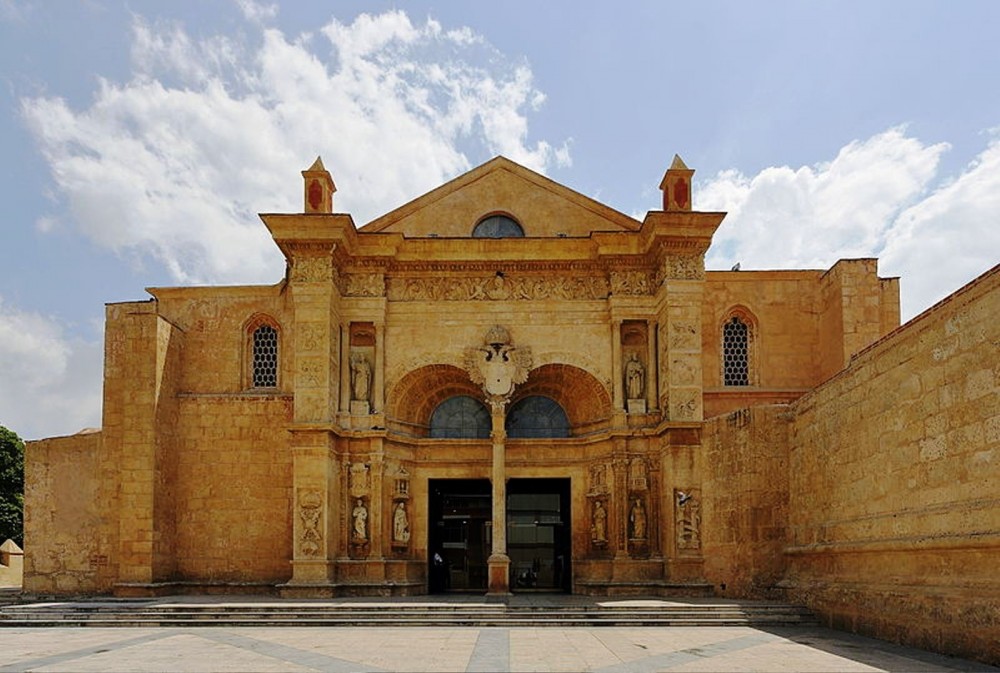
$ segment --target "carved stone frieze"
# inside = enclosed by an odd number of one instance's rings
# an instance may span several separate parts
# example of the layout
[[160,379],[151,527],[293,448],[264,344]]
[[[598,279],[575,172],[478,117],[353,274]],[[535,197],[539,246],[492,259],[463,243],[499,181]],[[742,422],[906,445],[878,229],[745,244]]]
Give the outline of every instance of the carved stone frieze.
[[333,272],[332,261],[329,256],[319,256],[315,257],[294,257],[291,270],[291,278],[293,282],[332,282],[333,278]]
[[384,276],[380,273],[340,273],[338,279],[338,286],[343,296],[352,297],[379,297],[385,295],[385,283]]
[[674,253],[666,255],[663,262],[662,271],[662,276],[664,280],[702,280],[704,277],[704,260],[702,254],[679,254]]
[[611,271],[610,276],[610,281],[611,293],[614,295],[647,295],[652,293],[654,288],[651,274],[646,271],[640,270],[627,270],[623,271]]
[[468,301],[539,300],[547,299],[580,300],[605,299],[608,295],[609,289],[607,279],[597,276],[520,276],[509,278],[501,274],[482,277],[410,278],[388,278],[387,295],[390,301]]

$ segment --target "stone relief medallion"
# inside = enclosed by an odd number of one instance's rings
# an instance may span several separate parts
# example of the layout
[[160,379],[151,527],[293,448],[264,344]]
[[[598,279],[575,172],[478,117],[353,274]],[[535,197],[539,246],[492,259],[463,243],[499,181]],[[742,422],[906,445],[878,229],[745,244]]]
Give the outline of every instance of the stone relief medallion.
[[302,531],[299,542],[299,552],[305,556],[315,556],[320,553],[322,541],[322,534],[320,524],[322,512],[323,495],[318,489],[298,489],[299,514],[302,525]]
[[677,549],[683,552],[698,552],[701,547],[701,537],[700,533],[701,515],[700,491],[696,489],[674,489],[676,543]]
[[532,365],[532,357],[530,349],[526,347],[515,347],[506,328],[496,324],[487,332],[482,346],[466,349],[465,367],[473,382],[481,386],[491,401],[508,399],[515,385],[525,382]]

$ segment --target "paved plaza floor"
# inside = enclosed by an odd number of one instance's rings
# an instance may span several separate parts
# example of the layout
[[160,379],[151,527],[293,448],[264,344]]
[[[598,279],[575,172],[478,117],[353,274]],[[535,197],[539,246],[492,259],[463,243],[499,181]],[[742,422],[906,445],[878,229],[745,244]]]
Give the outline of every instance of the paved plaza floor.
[[996,671],[1000,669],[817,627],[787,627],[762,630],[746,627],[593,627],[491,628],[459,627],[290,627],[108,628],[78,627],[26,628],[0,628],[0,673],[11,671],[133,672],[258,671],[591,671],[618,672],[689,671]]

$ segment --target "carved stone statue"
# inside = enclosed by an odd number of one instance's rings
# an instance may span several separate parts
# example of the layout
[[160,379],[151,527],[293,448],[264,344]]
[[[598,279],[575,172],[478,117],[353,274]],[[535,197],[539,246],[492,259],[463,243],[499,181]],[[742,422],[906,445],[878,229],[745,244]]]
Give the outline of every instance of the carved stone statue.
[[356,353],[351,356],[351,376],[352,400],[357,401],[368,401],[370,396],[370,387],[372,371],[371,366],[366,356],[360,353]]
[[639,359],[637,353],[632,353],[626,363],[625,372],[627,396],[628,399],[644,399],[644,384],[645,372],[643,364]]
[[404,502],[400,501],[396,505],[393,516],[393,542],[408,543],[410,536],[409,522]]
[[592,541],[598,543],[605,543],[607,540],[607,512],[604,508],[603,504],[601,500],[595,500],[592,515]]
[[363,500],[359,498],[356,502],[355,506],[352,512],[353,526],[352,536],[355,542],[364,542],[368,540],[367,522],[368,518],[368,510]]
[[300,542],[300,549],[303,554],[309,556],[315,556],[320,550],[320,544],[322,540],[320,529],[322,497],[318,491],[301,491],[299,512],[302,523],[302,532]]
[[644,540],[647,536],[647,518],[645,509],[641,499],[636,498],[630,512],[630,520],[632,527],[632,538],[638,540]]

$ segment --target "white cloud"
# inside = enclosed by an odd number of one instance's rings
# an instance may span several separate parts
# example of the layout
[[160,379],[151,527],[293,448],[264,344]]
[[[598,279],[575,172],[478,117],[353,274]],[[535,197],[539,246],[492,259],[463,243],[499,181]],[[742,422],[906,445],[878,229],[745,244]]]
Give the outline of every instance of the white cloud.
[[[81,230],[96,243],[121,253],[139,253],[160,260],[179,282],[274,282],[283,271],[282,259],[255,215],[260,211],[301,211],[299,173],[321,153],[337,184],[336,210],[351,213],[360,224],[471,168],[470,154],[480,161],[497,152],[537,170],[569,163],[568,145],[528,141],[527,114],[541,105],[545,97],[534,88],[529,66],[510,61],[465,27],[446,31],[433,19],[417,25],[399,11],[358,17],[348,25],[334,19],[317,34],[290,39],[278,30],[261,28],[257,46],[219,36],[195,41],[180,25],[135,22],[132,52],[134,76],[126,83],[102,81],[91,106],[77,111],[58,98],[24,98],[21,110],[50,165],[55,184]],[[261,4],[241,2],[243,13],[256,21],[271,16]]]
[[885,273],[901,276],[903,314],[914,315],[1000,262],[1000,138],[994,137],[987,147],[966,169],[959,177],[943,185],[925,199],[907,209],[896,218],[887,237],[888,241],[881,255],[881,268]]
[[50,317],[21,310],[7,303],[0,296],[0,370],[4,373],[0,385],[0,423],[27,439],[56,434],[71,434],[85,427],[100,426],[101,396],[101,356],[103,348],[99,340],[93,342],[67,338],[61,325]]
[[944,143],[928,145],[906,135],[905,128],[894,128],[866,140],[848,143],[831,162],[796,168],[770,166],[751,178],[733,170],[720,173],[696,189],[696,209],[729,211],[716,236],[706,261],[709,268],[727,268],[739,261],[744,269],[789,268],[827,268],[841,258],[880,256],[881,275],[901,275],[902,315],[906,320],[996,263],[1000,240],[996,223],[1000,215],[1000,148],[995,140],[963,175],[934,191],[940,157],[949,147]]

